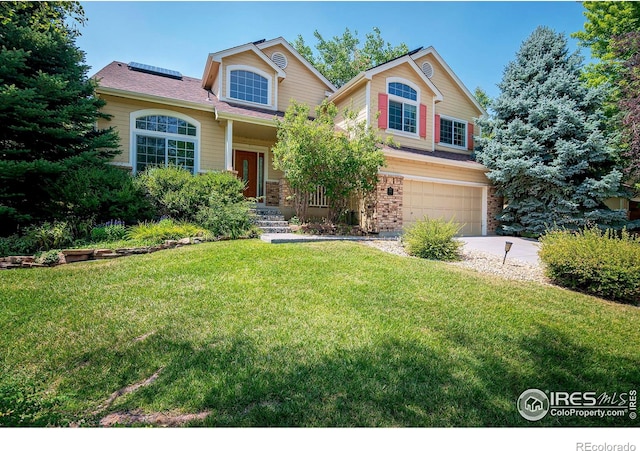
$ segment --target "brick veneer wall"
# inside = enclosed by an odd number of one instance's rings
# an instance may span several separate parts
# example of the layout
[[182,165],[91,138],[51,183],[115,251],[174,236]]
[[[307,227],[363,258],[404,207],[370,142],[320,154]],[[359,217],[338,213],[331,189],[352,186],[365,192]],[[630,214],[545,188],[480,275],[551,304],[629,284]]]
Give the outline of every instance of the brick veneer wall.
[[[368,232],[376,233],[393,232],[401,232],[403,223],[402,221],[403,195],[403,177],[382,175],[378,175],[378,183],[374,192],[369,195],[361,204],[360,219],[362,229]],[[393,195],[388,194],[388,187],[393,188]]]
[[294,205],[293,200],[290,198],[293,194],[290,186],[285,179],[280,179],[279,184],[279,206],[284,207],[293,207]]
[[487,233],[491,235],[495,234],[498,227],[499,227],[500,223],[495,217],[502,212],[504,201],[503,197],[496,196],[496,187],[488,187],[487,205]]
[[280,183],[276,181],[277,182],[266,181],[266,198],[265,200],[266,206],[279,206],[280,202]]

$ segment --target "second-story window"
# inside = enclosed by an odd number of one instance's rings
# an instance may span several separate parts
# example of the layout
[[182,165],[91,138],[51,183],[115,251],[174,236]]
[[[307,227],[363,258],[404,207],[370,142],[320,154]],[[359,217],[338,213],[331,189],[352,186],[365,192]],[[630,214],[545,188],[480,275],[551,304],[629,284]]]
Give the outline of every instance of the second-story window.
[[269,104],[269,83],[268,79],[255,72],[244,70],[230,70],[230,86],[229,97],[240,100],[250,102],[267,105]]
[[398,82],[390,82],[388,85],[388,128],[414,134],[417,132],[418,114],[418,95],[417,90],[406,84]]
[[451,145],[455,147],[466,148],[467,146],[467,137],[466,122],[452,118],[441,117],[440,122],[440,142]]

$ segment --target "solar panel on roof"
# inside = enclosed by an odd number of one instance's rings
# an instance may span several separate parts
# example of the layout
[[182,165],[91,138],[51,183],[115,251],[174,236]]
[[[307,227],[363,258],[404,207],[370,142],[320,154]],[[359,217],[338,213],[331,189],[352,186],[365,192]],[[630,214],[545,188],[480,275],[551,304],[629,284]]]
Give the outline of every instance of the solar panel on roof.
[[135,62],[130,62],[128,65],[129,69],[136,71],[177,79],[182,80],[182,75],[180,72],[164,68],[149,65]]

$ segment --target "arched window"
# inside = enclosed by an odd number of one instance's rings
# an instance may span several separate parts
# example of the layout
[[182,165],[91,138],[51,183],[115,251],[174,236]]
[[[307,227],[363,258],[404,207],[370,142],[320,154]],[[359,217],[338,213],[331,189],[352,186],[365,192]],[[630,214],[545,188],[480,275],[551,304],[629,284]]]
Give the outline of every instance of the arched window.
[[235,70],[231,72],[231,79],[230,96],[235,99],[264,104],[268,104],[268,82],[266,78],[256,73],[244,70]]
[[199,146],[200,126],[199,122],[179,113],[159,110],[145,110],[132,113],[131,118],[131,149],[134,172],[144,171],[148,166],[163,166],[174,165],[181,166],[193,173],[197,172]]
[[418,90],[406,83],[398,81],[388,81],[388,128],[413,134],[417,134],[418,118]]

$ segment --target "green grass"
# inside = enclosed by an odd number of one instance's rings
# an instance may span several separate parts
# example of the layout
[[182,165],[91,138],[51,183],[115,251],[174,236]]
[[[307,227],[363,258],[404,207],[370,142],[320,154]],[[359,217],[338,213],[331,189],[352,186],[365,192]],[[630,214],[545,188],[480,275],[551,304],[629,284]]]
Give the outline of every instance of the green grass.
[[[640,310],[552,287],[498,280],[436,262],[397,257],[354,243],[319,243],[272,245],[250,240],[211,243],[109,261],[100,261],[38,269],[0,272],[0,416],[0,424],[11,424],[22,413],[22,424],[96,424],[102,416],[115,411],[210,413],[207,419],[190,424],[209,426],[439,426],[638,425],[627,419],[547,418],[531,424],[519,416],[514,405],[524,389],[624,392],[637,387],[640,376]],[[104,413],[92,413],[115,391],[145,379],[163,367],[156,382],[119,398]],[[144,341],[135,338],[151,333]]]

